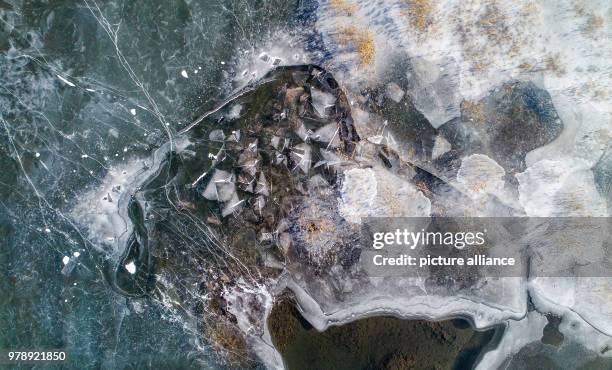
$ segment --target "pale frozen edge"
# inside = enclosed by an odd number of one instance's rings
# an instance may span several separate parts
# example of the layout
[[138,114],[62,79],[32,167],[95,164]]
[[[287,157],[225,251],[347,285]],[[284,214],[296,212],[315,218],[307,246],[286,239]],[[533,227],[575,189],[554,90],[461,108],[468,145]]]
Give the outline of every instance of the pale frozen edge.
[[498,369],[508,357],[517,353],[527,344],[540,340],[544,328],[547,323],[546,317],[536,311],[530,311],[524,319],[517,321],[511,320],[507,322],[504,334],[501,340],[495,349],[485,353],[477,365],[475,370],[481,370]]
[[612,294],[612,281],[607,277],[577,277],[555,278],[539,277],[529,282],[529,290],[532,295],[532,300],[537,309],[543,312],[551,312],[564,317],[564,323],[575,321],[581,324],[574,327],[565,324],[563,334],[571,337],[597,353],[601,353],[606,356],[612,356],[612,350],[603,351],[604,347],[612,348],[612,313],[609,308],[610,298]]
[[[77,203],[69,213],[76,221],[87,228],[88,237],[94,241],[93,245],[101,249],[105,246],[110,246],[113,257],[118,257],[127,243],[132,227],[127,214],[127,205],[131,196],[135,193],[136,188],[141,184],[142,180],[150,177],[159,169],[163,160],[170,149],[179,150],[185,147],[190,143],[186,140],[180,139],[173,142],[166,143],[155,152],[152,163],[147,163],[144,159],[138,158],[129,159],[126,163],[117,165],[109,168],[106,175],[101,181],[101,185],[87,190],[78,196]],[[113,201],[109,201],[109,194]]]
[[365,169],[355,168],[345,171],[341,192],[341,197],[338,201],[339,212],[349,222],[359,224],[364,217],[429,217],[431,210],[431,202],[423,193],[410,183],[377,166]]
[[[247,342],[260,359],[268,369],[284,369],[282,357],[273,345],[268,326],[266,321],[269,316],[273,306],[274,298],[265,285],[254,284],[251,282],[246,282],[243,278],[239,278],[236,285],[225,289],[223,295],[228,304],[228,311],[236,317],[237,321],[237,325],[245,335]],[[264,309],[261,317],[251,317],[252,312],[244,307],[254,300]],[[253,326],[252,322],[258,323]]]
[[[331,326],[340,325],[369,316],[391,315],[406,319],[418,319],[439,320],[457,317],[468,318],[477,329],[484,329],[510,319],[517,320],[523,318],[526,313],[526,305],[517,309],[507,306],[494,304],[465,297],[429,295],[425,294],[406,297],[391,292],[385,297],[370,297],[364,296],[343,307],[336,307],[329,311],[324,311],[320,304],[312,298],[310,293],[294,280],[290,280],[286,286],[295,294],[301,314],[318,330],[322,331]],[[519,289],[524,288],[521,277],[502,278],[507,284]],[[378,295],[378,289],[374,289],[373,295]]]
[[237,73],[233,76],[234,89],[238,90],[243,87],[252,82],[258,80],[275,67],[280,66],[306,64],[310,62],[310,58],[286,30],[282,30],[275,33],[254,48],[246,47],[239,49],[234,67]]

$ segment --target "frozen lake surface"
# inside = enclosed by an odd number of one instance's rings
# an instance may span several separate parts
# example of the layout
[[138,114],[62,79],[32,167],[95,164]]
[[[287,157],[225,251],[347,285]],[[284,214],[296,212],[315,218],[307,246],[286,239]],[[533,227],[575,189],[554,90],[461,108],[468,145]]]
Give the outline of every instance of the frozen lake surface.
[[[0,0],[0,273],[0,287],[6,296],[0,305],[0,348],[65,348],[77,368],[171,367],[283,366],[281,355],[273,346],[266,322],[277,297],[289,291],[303,316],[318,331],[374,315],[436,320],[463,317],[479,329],[505,325],[498,347],[479,357],[478,369],[529,366],[535,353],[551,360],[551,366],[577,368],[592,360],[609,365],[612,352],[611,271],[580,277],[529,276],[432,283],[432,277],[393,279],[365,276],[358,266],[361,250],[353,244],[365,217],[609,217],[611,201],[612,163],[610,140],[612,133],[612,7],[607,1],[443,1],[416,0],[194,1],[36,1]],[[579,271],[590,263],[610,264],[610,239],[599,240],[590,234],[588,255],[542,254]],[[552,346],[543,335],[552,331],[564,340]]]

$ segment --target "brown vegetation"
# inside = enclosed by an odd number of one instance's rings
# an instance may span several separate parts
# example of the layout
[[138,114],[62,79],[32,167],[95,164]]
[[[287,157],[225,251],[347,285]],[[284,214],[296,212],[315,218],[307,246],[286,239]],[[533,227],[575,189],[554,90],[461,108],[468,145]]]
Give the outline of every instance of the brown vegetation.
[[434,3],[430,0],[406,0],[408,7],[405,13],[409,20],[411,25],[417,30],[421,32],[427,32],[430,28],[433,23]]
[[360,64],[363,66],[371,65],[374,60],[376,53],[374,38],[372,32],[366,29],[363,29],[353,25],[351,26],[341,28],[338,33],[338,42],[342,45],[353,45],[358,55]]
[[252,355],[249,351],[243,334],[235,324],[230,322],[222,317],[217,317],[213,320],[207,320],[206,324],[205,335],[213,346],[213,348],[227,364],[233,367],[250,368],[256,365]]
[[475,102],[464,100],[461,105],[461,111],[464,118],[473,122],[480,123],[486,123],[486,114],[485,105],[484,101]]
[[347,0],[330,0],[329,4],[335,11],[340,13],[344,13],[349,16],[353,15],[356,11],[357,10],[357,6]]

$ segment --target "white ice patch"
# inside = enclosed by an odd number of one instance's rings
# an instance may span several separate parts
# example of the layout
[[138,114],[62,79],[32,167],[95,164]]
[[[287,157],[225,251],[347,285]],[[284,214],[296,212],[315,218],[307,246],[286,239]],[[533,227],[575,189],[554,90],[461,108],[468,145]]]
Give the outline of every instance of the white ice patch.
[[445,153],[451,150],[451,144],[443,137],[439,135],[436,137],[432,151],[432,159],[436,159]]
[[501,196],[504,189],[504,180],[505,170],[492,159],[485,155],[479,154],[474,154],[462,159],[461,166],[457,174],[457,181],[461,186],[462,190],[473,199],[477,199],[489,194]]
[[142,160],[138,159],[131,160],[126,163],[110,167],[98,187],[88,189],[79,195],[76,204],[70,213],[71,217],[87,228],[89,238],[94,241],[93,245],[102,247],[110,245],[114,247],[114,251],[120,251],[119,247],[126,245],[131,229],[131,222],[127,222],[127,205],[137,180],[151,176],[165,158],[165,153],[170,150],[182,150],[189,144],[189,140],[177,139],[175,141],[165,144],[156,153],[153,159],[153,163],[146,163]]
[[136,266],[134,262],[132,261],[128,262],[130,263],[125,264],[125,269],[131,274],[135,274],[136,272]]
[[387,84],[385,92],[387,97],[394,101],[398,103],[402,100],[405,94],[405,93],[401,88],[400,86],[393,82]]
[[56,75],[61,81],[68,85],[72,87],[75,87],[76,85],[65,78],[59,75]]
[[129,186],[138,176],[144,170],[142,161],[138,160],[134,160],[125,164],[110,168],[98,188],[94,188],[87,191],[80,196],[75,208],[71,212],[73,217],[88,228],[90,238],[104,244],[115,241],[128,230],[128,225],[122,218],[119,213],[120,199],[125,196]]
[[207,199],[223,202],[231,200],[234,196],[236,192],[235,176],[231,173],[220,169],[215,169],[214,173],[203,193],[203,196]]
[[235,104],[237,105],[232,106],[226,117],[229,120],[233,120],[239,118],[243,107],[239,104]]
[[602,217],[607,216],[607,209],[605,201],[598,192],[595,186],[593,173],[587,164],[581,160],[574,160],[570,158],[561,158],[557,160],[542,160],[529,167],[522,173],[516,174],[519,184],[519,202],[524,208],[528,216],[539,217],[554,217],[581,216]]
[[365,138],[367,141],[374,144],[379,145],[383,143],[385,139],[385,136],[381,135],[376,135]]
[[531,311],[526,317],[519,321],[510,320],[507,324],[504,334],[500,342],[495,349],[485,353],[481,360],[477,365],[476,370],[500,369],[504,361],[512,355],[517,353],[525,346],[530,343],[535,342],[540,340],[542,336],[543,330],[547,323],[547,320],[545,316],[535,311]]
[[333,95],[314,88],[312,88],[311,91],[312,105],[315,110],[320,117],[325,118],[327,117],[327,108],[332,107],[336,101],[336,97]]
[[362,217],[429,217],[431,209],[431,204],[429,199],[425,197],[421,191],[417,190],[415,186],[383,169],[377,167],[364,169],[356,168],[345,171],[341,192],[341,197],[338,201],[340,214],[349,222],[359,224]]
[[187,72],[186,70],[182,70],[181,72],[181,76],[186,79],[189,77]]
[[239,72],[234,77],[234,87],[238,89],[253,81],[258,80],[274,67],[278,66],[300,64],[306,64],[310,62],[310,58],[306,54],[302,48],[296,46],[297,42],[284,30],[279,30],[264,41],[253,50],[251,45],[245,46],[244,50],[235,64],[234,69]]

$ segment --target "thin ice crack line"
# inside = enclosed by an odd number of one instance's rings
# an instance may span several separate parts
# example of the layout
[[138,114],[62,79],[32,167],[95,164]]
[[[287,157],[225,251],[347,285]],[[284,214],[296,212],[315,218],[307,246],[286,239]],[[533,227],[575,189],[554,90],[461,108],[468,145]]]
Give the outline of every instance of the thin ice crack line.
[[196,126],[202,122],[208,117],[218,112],[229,104],[250,92],[254,91],[255,89],[273,81],[274,81],[273,77],[268,79],[262,80],[256,84],[252,86],[247,87],[244,89],[233,94],[216,107],[200,116],[188,126],[179,132],[179,134],[183,134],[189,131]]
[[[258,280],[257,279],[248,267],[242,261],[227,250],[222,244],[210,227],[190,214],[187,216],[200,234],[206,236],[208,240],[228,257],[244,270],[248,277],[254,281]],[[169,204],[176,210],[178,209],[177,205],[172,201],[171,196],[170,188],[167,183],[164,187],[164,195]],[[163,149],[159,149],[155,156],[157,157],[161,152],[167,152],[168,148]],[[227,266],[228,266],[224,258],[217,257]],[[203,227],[203,224],[206,228],[206,231]]]
[[[90,158],[100,165],[104,169],[109,170],[106,166],[98,160],[94,158],[89,156],[86,152],[78,143],[56,127],[52,122],[45,114],[23,102],[21,98],[5,87],[2,87],[12,96],[25,108],[31,112],[35,115],[41,116],[46,123],[56,132],[60,134],[64,139],[72,143],[81,153],[81,155],[87,155],[86,158]],[[55,155],[63,159],[67,162],[72,164],[85,170],[89,170],[80,163],[68,158],[69,157],[59,154],[62,151],[58,150]],[[46,142],[43,138],[42,140]]]
[[[43,61],[32,55],[26,54],[22,54],[8,60],[23,58],[29,59],[31,60],[43,68],[48,69],[53,74],[60,77],[62,75],[70,77],[73,80],[79,82],[74,86],[79,89],[91,92],[95,92],[81,86],[81,81],[77,81],[77,78],[56,67],[45,59],[40,50],[36,46],[31,46],[40,54]],[[115,95],[128,101],[132,101],[132,98],[107,85],[101,81],[92,78],[90,83],[88,78],[81,78],[80,80],[86,79],[88,84],[93,85],[98,89],[100,89],[105,92]],[[134,105],[152,114],[157,117],[156,112],[138,103],[131,103]],[[120,117],[117,117],[126,122],[131,123],[148,133],[151,131],[146,128],[131,121],[125,120]],[[111,113],[112,117],[116,115],[104,107],[106,112]],[[138,89],[133,91],[139,91]]]
[[[85,5],[90,11],[92,15],[98,22],[101,25],[115,47],[116,54],[119,59],[119,61],[128,74],[130,78],[143,93],[153,109],[153,113],[159,120],[169,139],[171,148],[175,147],[172,133],[169,128],[169,124],[159,109],[157,104],[138,77],[121,51],[118,45],[118,32],[121,22],[117,27],[117,31],[115,32],[111,29],[111,25],[104,16],[98,4],[93,0],[93,3],[96,10],[95,12],[89,0],[84,0]],[[95,15],[97,10],[99,15]]]
[[[194,217],[190,214],[187,214],[189,219],[200,234],[206,236],[209,241],[212,242],[212,246],[214,246],[224,254],[244,269],[252,281],[257,281],[257,279],[254,275],[249,267],[245,265],[242,261],[227,250],[218,240],[213,232],[208,225],[202,224],[200,220]],[[195,244],[196,240],[187,233],[181,233],[179,229],[174,228],[175,224],[172,224],[174,230],[183,238],[187,238]],[[221,263],[228,267],[230,267],[225,260],[219,255],[209,248],[209,252],[216,256]],[[205,225],[207,229],[203,229],[201,225]],[[196,250],[191,249],[193,253]],[[171,202],[171,204],[175,204]]]
[[[74,229],[81,239],[85,246],[92,247],[91,243],[84,236],[76,225],[72,221],[70,218],[66,217],[63,213],[52,206],[48,201],[40,192],[27,173],[23,164],[21,157],[18,152],[11,135],[6,121],[0,116],[0,120],[7,134],[7,137],[16,157],[23,175],[30,186],[33,190],[37,198],[40,210],[44,208],[42,202],[46,207],[47,209],[51,210],[58,215],[69,225]],[[42,212],[43,222],[47,223],[47,217]],[[98,266],[96,266],[99,272],[102,273]]]
[[[227,250],[220,241],[216,237],[215,233],[212,231],[208,225],[201,223],[201,221],[190,214],[187,216],[196,228],[201,234],[206,236],[212,243],[218,249],[235,262],[242,266],[251,279],[256,280],[248,266],[245,265],[242,261]],[[219,256],[218,258],[228,267],[229,267],[227,263]],[[206,226],[206,230],[202,228],[202,224]]]

